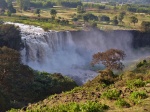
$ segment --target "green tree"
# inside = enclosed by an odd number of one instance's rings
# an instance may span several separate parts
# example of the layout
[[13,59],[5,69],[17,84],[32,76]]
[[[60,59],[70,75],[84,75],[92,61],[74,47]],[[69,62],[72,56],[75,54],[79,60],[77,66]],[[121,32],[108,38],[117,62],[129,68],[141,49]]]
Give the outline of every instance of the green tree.
[[141,24],[142,29],[147,32],[150,32],[150,22],[148,21],[143,21]]
[[12,5],[12,1],[14,0],[6,0],[6,1],[8,5],[8,6]]
[[120,23],[122,23],[122,19],[123,20],[126,13],[124,12],[120,12],[122,13],[119,13],[118,19]]
[[0,15],[4,15],[5,11],[5,9],[0,9]]
[[36,15],[37,13],[38,17],[40,17],[40,14],[41,10],[40,9],[36,9],[35,12]]
[[16,9],[14,8],[12,4],[11,4],[7,6],[9,7],[8,8],[9,12],[14,13],[16,13]]
[[99,20],[101,21],[105,21],[109,22],[110,20],[109,16],[103,15],[101,16],[99,16]]
[[112,21],[113,25],[118,25],[118,23],[117,16],[115,16]]
[[30,0],[24,0],[23,9],[24,10],[25,10],[29,9],[30,5]]
[[20,9],[23,10],[27,10],[30,6],[30,0],[17,0],[17,3]]
[[89,20],[88,16],[86,14],[82,16],[84,17],[83,18],[84,22],[88,22]]
[[53,19],[55,19],[57,12],[55,9],[51,9],[50,11],[50,15],[51,15]]
[[7,16],[9,16],[9,17],[13,14],[8,10],[7,12]]
[[130,17],[130,22],[134,24],[135,26],[135,23],[138,23],[138,18],[135,17],[135,16],[131,16],[133,17]]
[[0,19],[0,24],[1,26],[4,22],[4,21]]
[[78,5],[77,8],[77,13],[85,13],[84,7],[80,5]]
[[71,20],[74,22],[77,22],[78,20],[79,19],[75,17]]
[[98,17],[91,13],[86,13],[85,15],[89,18],[87,19],[94,21],[98,21]]
[[110,69],[110,70],[114,69],[118,70],[122,70],[124,67],[124,66],[120,60],[123,60],[125,56],[125,55],[124,51],[116,49],[110,49],[105,52],[99,52],[93,55],[93,59],[91,63],[91,65],[93,65],[94,67],[94,65],[99,63],[102,62],[102,64],[106,66],[106,68]]
[[21,11],[23,8],[23,0],[17,0],[17,4],[19,7]]

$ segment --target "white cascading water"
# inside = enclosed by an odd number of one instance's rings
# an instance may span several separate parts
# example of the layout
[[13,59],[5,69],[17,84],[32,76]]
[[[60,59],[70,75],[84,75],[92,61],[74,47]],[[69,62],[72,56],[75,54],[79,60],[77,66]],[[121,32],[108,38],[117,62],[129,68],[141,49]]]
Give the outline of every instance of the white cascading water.
[[123,32],[125,33],[119,33],[117,34],[113,32],[104,33],[96,31],[91,31],[93,32],[89,33],[84,32],[82,36],[74,37],[71,32],[67,31],[62,32],[52,31],[45,32],[42,28],[33,26],[16,23],[8,23],[10,24],[14,24],[20,27],[22,39],[24,43],[25,47],[24,48],[21,52],[22,56],[22,61],[23,63],[28,65],[32,68],[36,70],[49,72],[50,73],[61,73],[68,76],[72,77],[79,84],[85,83],[87,80],[91,79],[97,75],[97,74],[90,65],[90,63],[92,59],[92,55],[97,52],[100,51],[105,51],[111,48],[114,48],[124,50],[127,55],[127,59],[136,55],[133,54],[133,50],[131,46],[132,40],[132,35],[125,31]]

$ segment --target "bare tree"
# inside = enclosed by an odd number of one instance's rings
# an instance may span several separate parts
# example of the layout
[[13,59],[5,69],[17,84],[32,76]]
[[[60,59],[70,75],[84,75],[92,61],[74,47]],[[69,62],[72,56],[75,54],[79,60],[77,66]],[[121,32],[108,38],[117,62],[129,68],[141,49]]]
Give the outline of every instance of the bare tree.
[[124,59],[125,55],[124,51],[116,49],[110,49],[105,52],[99,52],[93,55],[93,59],[91,63],[91,65],[95,66],[93,65],[97,64],[101,62],[102,64],[106,66],[106,68],[111,69],[111,70],[114,69],[118,70],[122,70],[124,67],[123,63],[120,61]]

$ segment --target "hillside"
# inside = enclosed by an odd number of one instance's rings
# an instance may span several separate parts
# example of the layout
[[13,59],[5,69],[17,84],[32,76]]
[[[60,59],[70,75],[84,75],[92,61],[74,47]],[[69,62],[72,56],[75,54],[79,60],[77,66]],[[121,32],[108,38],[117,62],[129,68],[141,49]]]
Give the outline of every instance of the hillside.
[[102,112],[106,110],[108,111],[106,112],[120,112],[124,111],[131,112],[146,112],[150,111],[150,104],[149,106],[150,98],[150,61],[149,59],[141,61],[137,64],[135,69],[131,71],[125,71],[117,75],[113,74],[113,72],[109,70],[107,70],[99,71],[100,74],[92,80],[83,85],[83,86],[75,88],[72,90],[64,93],[58,94],[53,95],[44,100],[34,104],[30,104],[29,106],[24,108],[21,110],[15,110],[13,109],[9,112],[22,112],[26,111],[31,112],[62,112],[81,112],[79,111],[86,112]]

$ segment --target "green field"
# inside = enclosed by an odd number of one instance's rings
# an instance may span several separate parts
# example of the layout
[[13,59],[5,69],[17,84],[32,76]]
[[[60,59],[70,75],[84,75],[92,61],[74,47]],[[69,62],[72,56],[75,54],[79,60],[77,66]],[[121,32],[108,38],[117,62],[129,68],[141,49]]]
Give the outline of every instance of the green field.
[[[58,7],[54,7],[53,10],[54,8],[57,12],[56,18],[54,19],[67,20],[69,21],[69,24],[67,25],[58,24],[57,22],[53,21],[42,21],[37,19],[40,19],[45,18],[49,19],[51,18],[50,11],[52,8],[51,8],[41,9],[40,17],[37,17],[37,14],[34,13],[34,10],[22,11],[23,12],[18,11],[10,17],[1,15],[0,18],[6,21],[18,22],[26,24],[31,24],[36,26],[40,26],[44,28],[44,29],[55,30],[59,30],[57,31],[64,30],[80,30],[84,29],[82,25],[84,22],[81,16],[75,24],[72,20],[73,17],[77,17],[79,15],[85,15],[83,14],[78,14],[76,8],[70,8]],[[99,10],[92,8],[91,9],[89,8],[86,9],[86,13],[91,13],[95,15],[96,16],[100,16],[105,15],[110,17],[110,21],[108,24],[107,22],[95,21],[97,23],[97,27],[100,29],[105,30],[111,30],[122,29],[124,30],[129,29],[133,29],[140,30],[142,21],[150,21],[150,15],[143,13],[136,13],[126,12],[126,15],[124,16],[123,23],[124,24],[120,23],[117,25],[113,25],[112,22],[111,22],[114,17],[114,16],[118,16],[120,12],[125,11],[120,9],[119,10],[119,6],[118,9],[114,10],[115,9],[109,9]],[[138,23],[135,24],[131,23],[129,19],[132,16],[134,16],[138,18]],[[90,20],[86,23],[89,23],[94,22]]]

